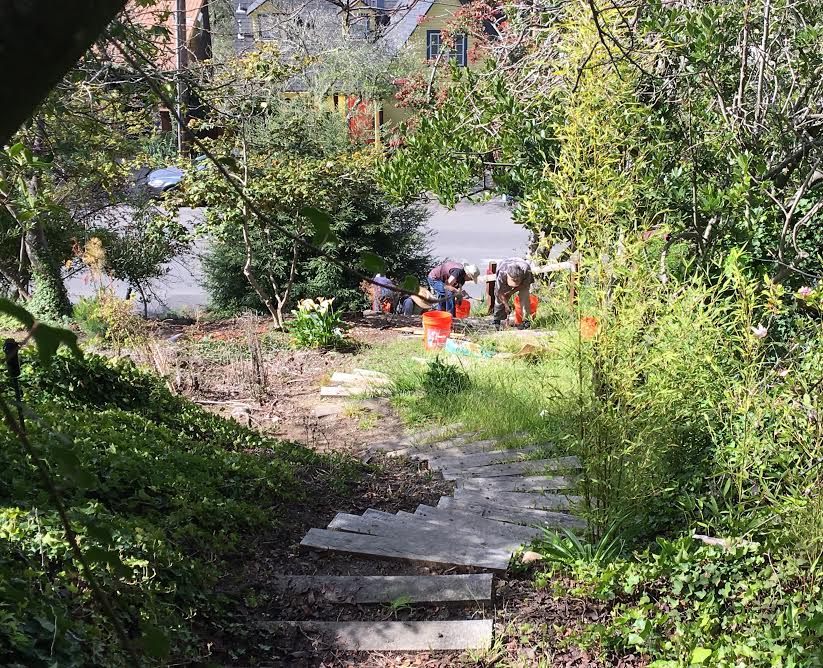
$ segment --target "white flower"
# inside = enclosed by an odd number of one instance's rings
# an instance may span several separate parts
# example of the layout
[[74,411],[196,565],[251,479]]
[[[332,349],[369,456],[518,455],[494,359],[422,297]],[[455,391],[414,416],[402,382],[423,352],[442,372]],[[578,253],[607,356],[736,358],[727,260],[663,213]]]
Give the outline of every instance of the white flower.
[[812,288],[808,286],[804,286],[800,288],[799,289],[797,293],[799,297],[804,298],[805,298],[812,294]]
[[768,333],[768,329],[764,325],[760,324],[756,327],[752,327],[751,330],[754,336],[759,339],[762,339],[766,337]]

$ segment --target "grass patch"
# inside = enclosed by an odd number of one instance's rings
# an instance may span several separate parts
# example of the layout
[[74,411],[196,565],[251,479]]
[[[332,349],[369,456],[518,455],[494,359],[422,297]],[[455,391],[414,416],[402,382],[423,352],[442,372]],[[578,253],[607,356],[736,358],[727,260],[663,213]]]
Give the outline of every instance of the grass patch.
[[[570,434],[575,433],[571,416],[556,410],[556,402],[568,396],[576,382],[570,357],[573,330],[563,329],[549,343],[549,352],[536,358],[478,359],[440,355],[441,362],[448,361],[467,374],[470,382],[457,393],[443,393],[426,389],[427,375],[430,383],[432,379],[429,370],[439,356],[424,351],[420,340],[402,340],[367,351],[359,364],[388,374],[394,382],[392,401],[406,423],[419,427],[431,424],[463,423],[468,431],[475,431],[488,437],[502,437],[512,443],[520,440],[512,436],[523,432],[531,442],[552,442],[562,451]],[[496,351],[515,353],[522,348],[524,340],[516,335],[501,333],[474,338],[483,348],[494,344]]]

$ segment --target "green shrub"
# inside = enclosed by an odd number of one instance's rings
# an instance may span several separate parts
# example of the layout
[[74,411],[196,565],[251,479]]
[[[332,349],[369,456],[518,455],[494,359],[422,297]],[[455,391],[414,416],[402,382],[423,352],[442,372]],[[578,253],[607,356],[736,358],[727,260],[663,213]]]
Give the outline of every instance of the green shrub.
[[289,324],[289,331],[292,342],[297,348],[331,348],[339,346],[344,340],[342,329],[342,320],[339,313],[335,311],[332,305],[334,298],[329,299],[319,298],[317,300],[307,299],[300,302],[297,310],[292,311],[294,318]]
[[458,366],[441,361],[439,356],[430,362],[423,376],[422,385],[427,394],[434,397],[441,398],[459,394],[469,388],[471,383],[469,375]]
[[729,548],[704,545],[688,536],[674,541],[658,539],[655,549],[644,552],[635,560],[621,560],[608,564],[577,564],[569,570],[576,582],[574,593],[610,602],[611,612],[604,622],[586,630],[584,639],[619,655],[630,652],[648,656],[656,668],[674,668],[697,664],[722,668],[742,666],[801,666],[810,668],[823,665],[823,592],[820,581],[809,580],[807,571],[793,560],[766,553],[761,546],[743,541],[729,541]]
[[[305,498],[304,478],[329,476],[324,471],[331,463],[336,482],[350,481],[355,469],[295,445],[280,443],[217,416],[168,391],[160,379],[142,372],[127,361],[112,362],[92,354],[81,360],[59,353],[50,366],[44,369],[34,357],[24,354],[21,382],[29,411],[28,428],[32,441],[48,462],[59,455],[84,475],[70,477],[62,466],[53,469],[81,546],[131,634],[147,623],[157,627],[171,640],[171,661],[192,662],[205,655],[216,633],[225,633],[225,621],[233,606],[231,598],[216,592],[214,586],[255,549],[255,541],[273,528],[291,504]],[[5,428],[0,429],[0,644],[0,664],[35,666],[128,666],[107,619],[103,618],[68,548],[62,526],[19,443]],[[4,375],[0,385],[7,398],[13,396]]]

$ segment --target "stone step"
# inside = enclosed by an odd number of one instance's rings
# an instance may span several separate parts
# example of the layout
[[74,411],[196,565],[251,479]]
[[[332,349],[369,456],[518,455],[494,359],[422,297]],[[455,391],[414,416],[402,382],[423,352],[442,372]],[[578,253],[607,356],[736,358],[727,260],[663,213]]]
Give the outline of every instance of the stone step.
[[353,651],[388,651],[399,652],[414,651],[488,649],[491,645],[493,637],[493,620],[462,620],[457,621],[403,622],[325,622],[309,621],[259,622],[256,627],[280,633],[294,631],[339,649]]
[[475,513],[483,517],[500,521],[529,526],[534,526],[548,528],[558,528],[581,529],[586,527],[586,521],[568,514],[535,509],[510,507],[487,504],[455,499],[451,497],[441,497],[437,508],[460,510]]
[[494,464],[487,466],[455,467],[441,471],[445,480],[455,480],[459,478],[512,476],[516,475],[527,476],[544,475],[546,471],[576,469],[580,467],[578,457],[561,457],[549,459],[533,460]]
[[357,604],[388,603],[401,598],[410,603],[460,603],[487,602],[491,600],[493,575],[486,573],[481,574],[428,576],[315,576],[293,575],[279,576],[273,580],[273,588],[281,594],[304,595],[310,592],[329,601]]
[[542,476],[523,477],[517,476],[501,476],[489,478],[465,478],[456,480],[456,489],[468,492],[477,492],[487,494],[502,492],[529,492],[544,493],[557,492],[574,488],[576,484],[574,478],[561,476],[552,477]]
[[444,542],[440,533],[430,537],[422,536],[411,537],[402,535],[388,536],[378,536],[312,528],[300,542],[302,547],[356,555],[433,564],[456,566],[467,566],[502,572],[506,570],[511,557],[511,552],[505,549],[479,547],[462,544],[458,541]]

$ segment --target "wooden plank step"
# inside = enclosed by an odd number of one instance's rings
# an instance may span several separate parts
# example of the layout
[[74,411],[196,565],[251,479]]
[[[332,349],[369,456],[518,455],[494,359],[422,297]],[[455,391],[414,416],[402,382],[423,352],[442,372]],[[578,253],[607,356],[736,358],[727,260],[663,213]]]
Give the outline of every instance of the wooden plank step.
[[515,508],[455,499],[451,497],[441,497],[437,508],[462,510],[476,513],[484,517],[510,523],[549,528],[558,528],[581,529],[586,527],[586,521],[568,514],[528,508]]
[[516,462],[462,468],[458,467],[441,470],[444,480],[455,480],[459,478],[480,477],[493,477],[519,475],[542,475],[548,470],[561,470],[579,468],[579,460],[575,457],[562,457],[549,459],[520,461]]
[[329,601],[362,604],[391,602],[402,597],[410,603],[461,603],[486,602],[491,600],[493,575],[486,573],[481,574],[430,576],[311,576],[293,575],[279,576],[273,580],[274,589],[280,593],[302,595],[311,592]]
[[338,648],[351,651],[389,651],[400,652],[413,651],[487,649],[491,646],[493,635],[493,620],[462,620],[456,621],[402,622],[321,622],[315,621],[293,622],[259,622],[257,627],[281,633],[291,629]]
[[472,491],[460,489],[454,492],[453,497],[457,500],[464,500],[470,502],[485,504],[490,504],[507,507],[557,511],[567,511],[582,502],[582,497],[562,494],[527,493],[517,492],[488,492]]
[[334,372],[331,377],[331,382],[338,385],[349,385],[369,387],[370,386],[384,386],[391,385],[392,381],[388,378],[383,378],[372,376],[366,376],[341,372]]
[[492,521],[494,524],[479,526],[470,531],[466,525],[462,525],[453,519],[448,519],[434,515],[425,516],[403,511],[399,511],[396,516],[398,519],[408,521],[413,524],[435,525],[441,528],[456,540],[459,535],[462,541],[464,534],[499,537],[507,542],[502,543],[509,546],[514,551],[523,544],[529,542],[531,538],[526,538],[513,532],[505,532],[505,526],[513,527],[513,525]]
[[357,375],[380,379],[391,380],[390,376],[384,373],[377,371],[358,368],[354,368],[351,373]]
[[519,541],[525,544],[537,536],[541,535],[540,531],[530,527],[520,526],[483,517],[475,513],[434,507],[422,504],[415,510],[414,516],[425,518],[436,518],[443,522],[447,522],[455,526],[474,531],[492,531]]
[[[423,460],[430,456],[435,456],[441,452],[454,452],[459,454],[465,448],[471,448],[475,434],[467,434],[423,445],[409,445],[403,449],[392,453],[392,456],[408,456],[413,459],[419,459]],[[493,441],[488,441],[488,443],[497,443]],[[476,443],[486,443],[481,441]]]
[[427,430],[416,432],[408,435],[408,439],[413,443],[422,445],[423,444],[447,437],[458,435],[463,428],[463,423],[454,423],[452,424],[437,427]]
[[495,492],[536,492],[540,493],[555,492],[571,489],[577,484],[572,478],[560,476],[553,477],[539,476],[526,477],[516,476],[502,476],[489,478],[465,478],[456,480],[456,489],[471,492],[490,493]]
[[322,386],[320,389],[320,397],[338,397],[361,396],[367,393],[370,389],[363,387],[335,386]]
[[456,566],[468,566],[503,572],[507,569],[511,556],[511,551],[495,548],[479,548],[460,544],[458,540],[445,544],[439,535],[425,541],[420,538],[411,538],[403,536],[376,536],[312,528],[299,544],[303,547],[372,557]]
[[542,446],[527,446],[527,447],[493,451],[461,454],[456,456],[436,456],[428,458],[429,468],[436,470],[468,468],[523,460],[530,454],[538,450]]
[[417,521],[378,511],[367,512],[363,517],[339,512],[329,525],[327,529],[385,537],[402,536],[410,540],[418,539],[426,543],[438,537],[446,544],[452,541],[459,541],[461,545],[478,548],[498,548],[512,552],[519,547],[519,541],[497,534],[487,533],[473,533],[456,530],[433,521]]

